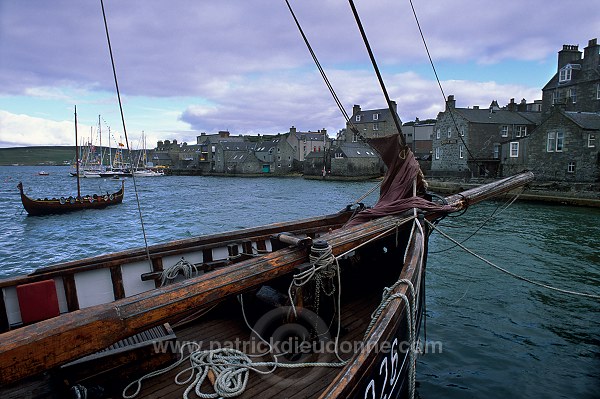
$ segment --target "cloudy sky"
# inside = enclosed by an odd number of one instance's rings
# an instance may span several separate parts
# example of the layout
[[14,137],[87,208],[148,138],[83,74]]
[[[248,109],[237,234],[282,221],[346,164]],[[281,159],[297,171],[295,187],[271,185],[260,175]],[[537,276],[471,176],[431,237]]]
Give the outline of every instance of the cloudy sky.
[[[326,128],[332,137],[345,123],[315,67],[288,10],[284,0],[153,1],[141,0],[104,0],[130,147],[137,148],[143,131],[151,148],[157,140],[168,139],[194,143],[197,134],[229,130],[233,135],[284,133],[292,126],[304,131]],[[73,144],[73,107],[77,105],[80,134],[92,135],[100,118],[103,132],[110,127],[114,140],[124,139],[99,0],[0,0],[0,147]],[[577,44],[582,48],[600,33],[597,1],[580,0],[575,8],[565,1],[412,0],[446,95],[455,94],[458,106],[488,106],[493,99],[503,106],[512,99],[540,100],[542,86],[556,73],[557,53],[564,44]],[[354,0],[390,94],[403,121],[433,118],[443,109],[443,99],[428,60],[408,0]],[[346,0],[289,0],[311,44],[348,114],[356,103],[364,109],[384,108],[385,103]]]

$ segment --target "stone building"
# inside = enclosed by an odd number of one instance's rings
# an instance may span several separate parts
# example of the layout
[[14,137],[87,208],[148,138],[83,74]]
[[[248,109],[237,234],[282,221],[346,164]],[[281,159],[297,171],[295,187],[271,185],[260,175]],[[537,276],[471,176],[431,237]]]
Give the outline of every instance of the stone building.
[[324,151],[330,148],[330,141],[328,137],[326,129],[322,129],[315,132],[309,131],[306,132],[298,131],[293,125],[287,135],[287,140],[291,147],[293,148],[294,152],[293,158],[299,162],[303,162],[308,154],[313,151],[317,152]]
[[538,127],[527,138],[509,142],[505,153],[509,155],[504,166],[504,174],[517,172],[525,168],[532,170],[538,180],[552,180],[576,182],[600,182],[600,158],[597,139],[600,134],[600,47],[597,43],[597,39],[591,39],[584,51],[583,56],[577,45],[564,45],[558,53],[558,60],[556,73],[542,89],[542,118]]
[[256,144],[254,152],[257,158],[261,161],[263,166],[262,171],[264,173],[281,174],[288,174],[293,170],[294,160],[294,150],[287,140],[285,135],[280,135],[280,136],[269,141]]
[[384,169],[383,162],[377,153],[369,146],[361,142],[342,142],[332,149],[332,154],[330,162],[330,169],[326,172],[333,177],[350,178],[371,178],[381,176]]
[[558,59],[557,72],[542,89],[542,106],[544,117],[551,113],[553,105],[562,105],[565,111],[600,112],[600,46],[595,39],[591,39],[584,51],[583,57],[577,45],[563,45],[562,50],[558,52]]
[[519,105],[512,100],[506,107],[500,108],[495,100],[487,108],[481,109],[477,106],[470,108],[457,108],[455,99],[453,95],[448,95],[445,111],[438,114],[432,140],[432,149],[431,176],[469,177],[478,176],[496,177],[501,175],[501,160],[506,156],[502,152],[503,143],[526,137],[540,121],[541,113],[537,112],[527,111],[525,99]]
[[[346,125],[346,129],[343,131],[344,135],[340,138],[348,142],[358,142],[361,136],[365,138],[382,137],[398,133],[393,115],[388,108],[369,110],[362,110],[360,105],[354,105],[352,115],[349,122]],[[395,113],[400,127],[402,123],[397,113],[397,106],[395,102],[391,101]],[[357,128],[357,133],[352,129]]]
[[538,181],[548,180],[578,182],[600,182],[600,158],[597,139],[600,132],[600,113],[567,111],[558,106],[554,106],[547,117],[543,120],[538,128],[527,139],[510,143],[511,147],[516,146],[516,151],[522,150],[527,161],[513,156],[514,148],[509,149],[511,160],[504,167],[507,175],[519,172],[526,168],[533,171]]

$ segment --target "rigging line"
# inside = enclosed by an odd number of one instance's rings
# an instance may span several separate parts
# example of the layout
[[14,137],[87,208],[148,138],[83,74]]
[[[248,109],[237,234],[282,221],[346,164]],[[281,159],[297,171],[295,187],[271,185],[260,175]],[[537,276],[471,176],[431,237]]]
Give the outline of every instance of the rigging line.
[[[465,239],[460,242],[463,244],[470,239],[482,229],[489,222],[510,207],[519,197],[524,191],[523,188],[518,194],[514,196],[511,200],[507,201],[508,203],[501,210],[500,207],[504,204],[500,203],[498,205],[492,213],[487,219],[483,221],[481,225]],[[451,249],[455,248],[455,245],[451,245],[451,246],[441,250],[435,251],[430,251],[429,254],[441,253]]]
[[[447,98],[444,91],[432,58],[428,47],[418,18],[412,0],[409,1],[415,20],[417,26],[429,60],[437,83],[442,95],[445,105],[447,102]],[[469,155],[473,160],[480,170],[481,166],[478,162],[477,159],[473,154],[469,148],[461,135],[453,112],[449,112],[453,124],[459,138],[465,147]]]
[[[126,143],[129,155],[130,168],[133,167],[133,163],[126,128],[123,109],[117,77],[115,65],[109,33],[105,11],[103,0],[100,0],[108,47],[111,61],[113,75],[119,106],[122,124]],[[132,169],[132,177],[138,212],[144,241],[146,254],[152,268],[152,265],[144,223],[138,193],[134,170]]]
[[477,254],[460,243],[445,233],[436,226],[431,223],[432,222],[426,221],[431,227],[439,232],[443,236],[470,254],[496,269],[517,279],[527,282],[531,284],[551,290],[567,294],[585,297],[589,298],[600,299],[600,295],[573,291],[560,288],[548,285],[522,276],[518,275],[503,268],[497,265]]
[[401,127],[396,110],[392,106],[390,98],[378,67],[362,24],[359,16],[355,6],[353,0],[349,0],[350,5],[358,27],[362,37],[380,85],[386,100],[389,109],[395,124],[397,130],[400,135],[402,147],[406,147],[406,139],[402,131]]
[[358,132],[358,130],[352,122],[341,101],[337,95],[333,87],[319,61],[308,40],[288,0],[285,0],[288,8],[302,37],[304,42],[314,61],[325,83],[338,107],[346,121],[354,132]]

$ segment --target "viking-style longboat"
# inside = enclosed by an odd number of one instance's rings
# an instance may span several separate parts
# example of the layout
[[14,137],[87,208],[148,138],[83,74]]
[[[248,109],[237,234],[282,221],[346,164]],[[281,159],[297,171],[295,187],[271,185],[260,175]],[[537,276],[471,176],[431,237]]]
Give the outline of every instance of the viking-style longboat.
[[122,203],[124,195],[124,182],[121,182],[121,188],[117,191],[113,193],[97,194],[82,196],[80,186],[79,155],[77,132],[77,112],[75,107],[75,140],[77,191],[77,195],[57,198],[39,198],[37,199],[31,198],[25,194],[22,181],[16,186],[19,190],[22,204],[28,215],[35,216],[40,216],[52,214],[60,214],[87,209],[101,209],[113,205]]

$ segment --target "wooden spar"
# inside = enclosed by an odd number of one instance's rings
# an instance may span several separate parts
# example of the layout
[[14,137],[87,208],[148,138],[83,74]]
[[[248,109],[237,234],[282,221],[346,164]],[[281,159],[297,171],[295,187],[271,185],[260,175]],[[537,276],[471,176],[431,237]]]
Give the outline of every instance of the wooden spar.
[[77,190],[77,197],[79,198],[81,197],[80,190],[80,181],[79,160],[79,151],[78,144],[77,123],[77,117],[76,104],[74,110],[75,133],[75,145],[76,159],[75,157],[76,163],[76,168]]
[[[80,310],[4,333],[0,337],[0,384],[7,384],[60,365],[108,346],[114,342],[188,311],[192,308],[207,306],[217,303],[224,297],[239,294],[292,271],[294,267],[306,261],[309,249],[286,248],[259,258],[255,258],[185,281],[121,300]],[[341,254],[387,231],[392,234],[398,223],[399,217],[387,217],[346,229],[338,230],[324,236],[332,246],[334,254]]]
[[523,186],[534,180],[534,174],[528,170],[519,174],[515,175],[467,190],[459,194],[456,194],[446,197],[446,200],[449,205],[463,209],[470,205],[489,199],[501,194],[506,193],[512,190]]
[[[99,305],[70,313],[15,330],[0,335],[0,384],[7,384],[60,365],[108,346],[112,343],[195,308],[207,306],[217,303],[225,297],[243,293],[268,281],[291,272],[294,267],[306,261],[309,250],[300,248],[285,248],[258,258],[254,258],[181,282],[107,304]],[[398,216],[388,216],[349,228],[337,230],[323,236],[332,247],[334,255],[339,255],[383,234],[393,234],[402,219]],[[488,184],[479,189],[469,190],[460,195],[447,197],[447,202],[461,208],[490,197],[492,192],[497,195],[514,189],[530,181],[534,177],[529,171],[515,177]],[[440,215],[435,211],[425,215],[431,221]]]

